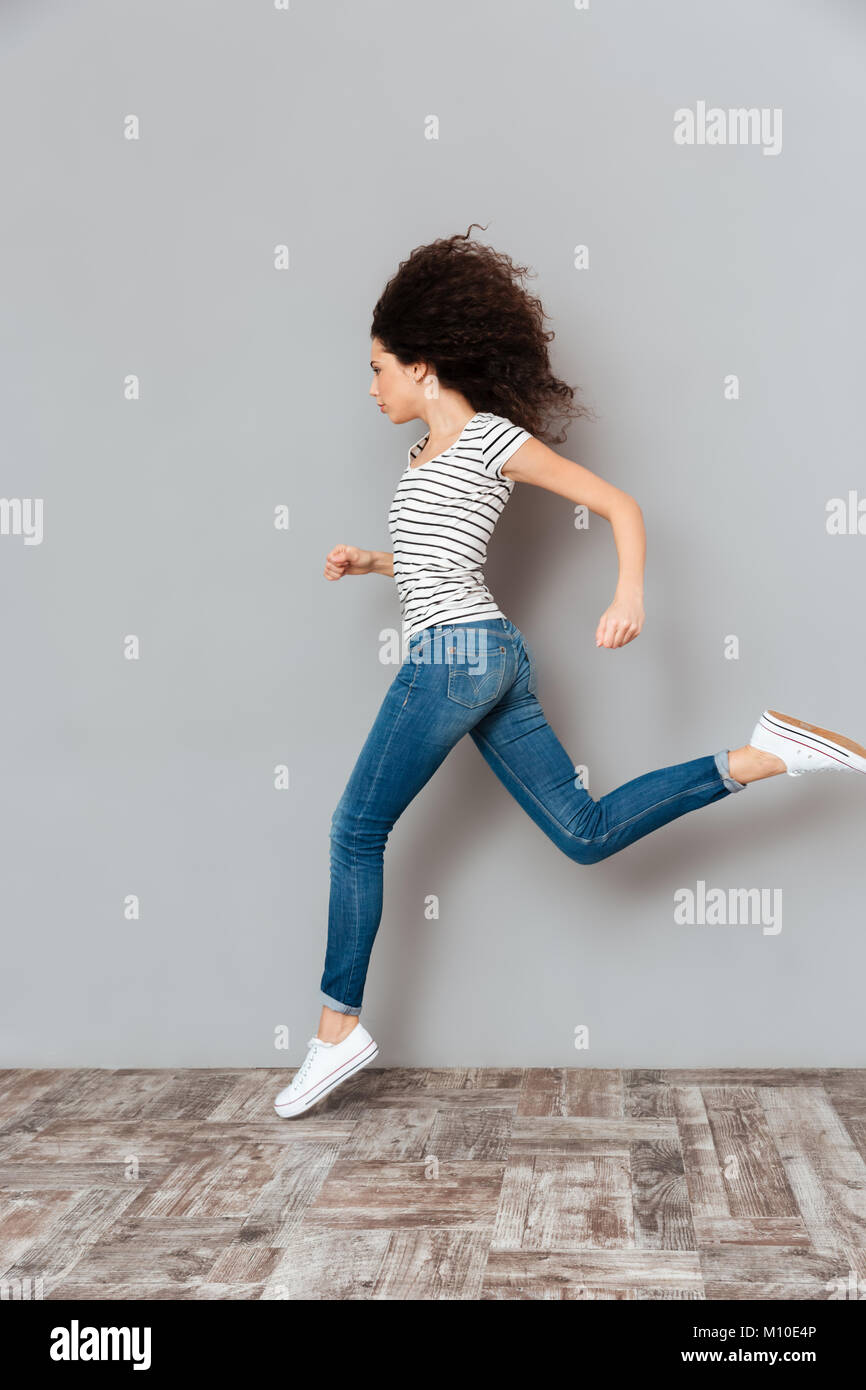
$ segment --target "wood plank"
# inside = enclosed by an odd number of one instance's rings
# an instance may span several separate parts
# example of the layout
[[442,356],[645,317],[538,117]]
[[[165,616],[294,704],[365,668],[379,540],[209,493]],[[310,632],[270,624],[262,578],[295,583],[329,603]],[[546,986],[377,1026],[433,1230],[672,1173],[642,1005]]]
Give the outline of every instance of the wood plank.
[[169,1222],[161,1218],[137,1218],[121,1217],[112,1228],[82,1250],[71,1271],[52,1287],[55,1292],[71,1297],[73,1288],[109,1289],[121,1285],[134,1286],[141,1283],[191,1284],[206,1281],[208,1274],[240,1228],[240,1220],[236,1218],[177,1218]]
[[840,1120],[862,1159],[866,1162],[866,1119],[854,1119],[848,1116],[840,1116]]
[[401,1088],[394,1089],[384,1083],[369,1100],[367,1111],[383,1109],[395,1110],[401,1108],[411,1109],[428,1108],[436,1110],[458,1110],[463,1108],[475,1111],[482,1109],[501,1109],[511,1113],[516,1112],[520,1097],[520,1088],[495,1087],[491,1088],[471,1087],[454,1088],[446,1087]]
[[[180,1122],[203,1120],[215,1111],[236,1083],[237,1073],[224,1070],[189,1068],[171,1074],[166,1084],[140,1106],[138,1117],[146,1121],[171,1119]],[[269,1106],[272,1112],[273,1101]]]
[[668,1288],[703,1290],[703,1281],[699,1253],[686,1251],[621,1249],[607,1250],[580,1249],[564,1251],[491,1250],[484,1278],[484,1297],[492,1292],[524,1288],[532,1291],[537,1283],[544,1287],[613,1289]]
[[403,1091],[411,1092],[425,1091],[500,1090],[520,1091],[523,1084],[525,1069],[521,1068],[468,1067],[464,1068],[420,1068],[392,1067],[381,1070],[381,1087],[376,1092],[383,1103],[391,1103],[391,1098]]
[[340,1229],[312,1228],[305,1226],[295,1232],[266,1283],[263,1300],[356,1301],[370,1299],[392,1234],[388,1229]]
[[693,1222],[699,1219],[726,1218],[730,1216],[729,1198],[702,1094],[698,1086],[678,1084],[670,1088],[671,1103],[677,1119],[677,1128]]
[[[0,1127],[0,1161],[25,1151],[30,1139],[48,1124],[67,1115],[80,1114],[90,1101],[92,1091],[104,1073],[97,1069],[79,1068],[62,1072],[57,1080],[57,1072],[33,1073],[27,1074],[23,1091],[17,1095],[12,1112]],[[39,1078],[44,1077],[47,1084],[39,1085]]]
[[290,1244],[340,1152],[338,1145],[310,1141],[305,1144],[295,1144],[285,1148],[278,1167],[273,1176],[254,1197],[236,1240],[243,1244],[252,1244],[284,1249]]
[[627,1156],[632,1144],[645,1141],[679,1142],[676,1123],[667,1119],[622,1119],[599,1117],[527,1117],[518,1115],[514,1118],[509,1151],[511,1157],[534,1154],[575,1153],[591,1154],[614,1151]]
[[259,1190],[272,1180],[284,1157],[284,1150],[277,1144],[238,1144],[212,1147],[206,1151],[189,1150],[182,1161],[173,1165],[150,1194],[139,1202],[132,1213],[138,1218],[204,1219],[222,1217],[246,1218]]
[[[732,1216],[796,1217],[799,1211],[779,1152],[756,1090],[751,1087],[719,1087],[703,1086],[702,1092]],[[806,1088],[790,1089],[789,1094],[796,1094],[798,1106],[802,1096],[809,1093]]]
[[[793,1087],[822,1085],[828,1079],[857,1074],[856,1069],[839,1069],[803,1068],[699,1068],[695,1069],[666,1069],[658,1074],[669,1085],[681,1085],[707,1087],[740,1087],[753,1088],[761,1086]],[[860,1070],[861,1084],[866,1086],[866,1070]]]
[[631,1117],[660,1118],[675,1116],[674,1101],[667,1073],[657,1069],[632,1069],[623,1071],[623,1097],[624,1113]]
[[678,1139],[641,1142],[631,1145],[630,1162],[633,1220],[633,1243],[640,1248],[694,1250],[696,1243],[682,1152]]
[[114,1302],[185,1301],[259,1301],[266,1295],[267,1283],[212,1284],[205,1281],[178,1283],[167,1281],[143,1281],[133,1284],[77,1281],[73,1277],[60,1285],[50,1294],[46,1294],[46,1300]]
[[65,1216],[73,1210],[79,1198],[77,1190],[53,1188],[18,1191],[7,1190],[0,1195],[0,1278],[11,1267],[17,1264],[31,1247],[44,1241],[51,1230],[59,1226]]
[[562,1250],[627,1247],[634,1243],[630,1165],[627,1155],[613,1153],[587,1156],[526,1156],[510,1160],[506,1168],[490,1249]]
[[284,1249],[234,1241],[223,1250],[207,1274],[206,1281],[209,1285],[219,1284],[227,1286],[256,1286],[262,1288],[284,1256]]
[[822,1086],[793,1091],[759,1087],[757,1092],[781,1156],[797,1206],[817,1252],[841,1256],[860,1279],[866,1279],[866,1163],[833,1107]]
[[433,1300],[474,1300],[480,1297],[489,1246],[490,1227],[472,1229],[424,1228],[393,1231],[369,1293],[371,1299],[398,1299],[402,1301]]
[[341,1157],[349,1159],[423,1159],[430,1149],[430,1137],[437,1115],[435,1108],[426,1106],[421,1108],[400,1107],[375,1109],[354,1123],[353,1132],[341,1144]]
[[866,1080],[862,1080],[863,1072],[857,1071],[847,1074],[841,1078],[837,1077],[825,1082],[823,1088],[841,1123],[862,1158],[866,1161]]
[[83,1119],[64,1117],[48,1123],[30,1139],[25,1152],[20,1156],[29,1164],[58,1164],[60,1168],[69,1163],[110,1163],[125,1167],[132,1156],[142,1163],[175,1161],[180,1151],[191,1143],[187,1130],[175,1121],[141,1122],[137,1120]]
[[848,1069],[834,1074],[824,1073],[818,1082],[823,1088],[837,1112],[845,1116],[850,1115],[857,1118],[866,1118],[866,1071],[859,1069]]
[[449,1108],[436,1112],[424,1158],[430,1155],[440,1160],[506,1160],[509,1153],[513,1119],[511,1110],[501,1108],[474,1110],[467,1107]]
[[64,1191],[83,1191],[90,1188],[115,1189],[138,1190],[139,1180],[167,1179],[175,1167],[175,1159],[160,1162],[150,1161],[141,1168],[140,1178],[130,1178],[123,1162],[113,1158],[97,1161],[90,1160],[65,1162],[57,1158],[30,1162],[26,1157],[0,1163],[0,1188],[12,1189],[22,1192],[27,1190],[46,1191],[53,1189]]
[[702,1287],[677,1288],[672,1286],[658,1287],[653,1286],[622,1288],[560,1283],[546,1284],[542,1278],[535,1278],[530,1284],[519,1288],[504,1281],[485,1285],[481,1296],[483,1300],[564,1301],[634,1301],[645,1300],[656,1301],[703,1300],[705,1296]]
[[636,1295],[633,1289],[602,1288],[583,1285],[551,1282],[547,1283],[541,1277],[533,1279],[529,1284],[521,1285],[514,1281],[499,1280],[484,1284],[481,1297],[484,1301],[633,1301]]
[[146,1109],[176,1078],[178,1074],[164,1069],[98,1069],[94,1073],[83,1102],[70,1111],[78,1119],[96,1119],[133,1120],[141,1117]]
[[359,1122],[356,1118],[342,1117],[323,1112],[314,1107],[307,1113],[291,1118],[281,1118],[274,1113],[268,1118],[260,1121],[243,1119],[232,1122],[209,1118],[189,1126],[187,1130],[189,1144],[200,1149],[209,1145],[223,1145],[257,1143],[274,1143],[284,1147],[300,1146],[304,1147],[310,1143],[340,1145],[350,1138]]
[[305,1224],[376,1229],[383,1227],[451,1226],[470,1227],[493,1224],[505,1165],[501,1162],[485,1161],[439,1162],[435,1176],[427,1176],[431,1169],[423,1162],[395,1162],[372,1160],[349,1160],[340,1158],[333,1165],[317,1197],[307,1210]]
[[61,1069],[20,1069],[16,1070],[8,1069],[0,1072],[0,1126],[4,1126],[22,1114],[38,1099],[43,1097],[62,1084],[63,1078],[69,1074]]
[[624,1097],[622,1073],[616,1070],[584,1068],[531,1068],[526,1071],[517,1114],[524,1116],[590,1116],[602,1118],[619,1118],[624,1116]]
[[136,1189],[128,1183],[124,1189],[89,1188],[78,1193],[72,1206],[64,1210],[57,1208],[58,1215],[29,1247],[8,1264],[3,1275],[5,1279],[43,1277],[47,1297],[56,1284],[66,1278],[89,1249],[112,1232],[136,1196]]
[[829,1283],[845,1272],[837,1258],[802,1246],[770,1246],[717,1245],[701,1250],[700,1257],[707,1297],[711,1299],[753,1299],[790,1298],[827,1299]]
[[693,1216],[693,1223],[698,1247],[717,1245],[755,1245],[811,1247],[811,1241],[801,1217],[709,1217]]

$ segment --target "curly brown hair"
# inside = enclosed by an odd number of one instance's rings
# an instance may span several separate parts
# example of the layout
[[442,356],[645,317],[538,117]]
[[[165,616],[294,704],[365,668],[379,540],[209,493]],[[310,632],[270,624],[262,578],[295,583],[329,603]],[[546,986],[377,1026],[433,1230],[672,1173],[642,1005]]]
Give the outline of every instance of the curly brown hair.
[[404,365],[422,361],[430,364],[443,388],[459,390],[479,412],[488,411],[504,416],[547,443],[563,443],[568,424],[554,437],[551,422],[595,415],[588,407],[573,400],[579,390],[556,377],[551,369],[547,345],[556,335],[542,326],[547,316],[540,301],[520,283],[530,272],[529,267],[516,266],[508,255],[469,238],[472,228],[482,224],[471,224],[465,232],[415,248],[387,284],[375,306],[370,334]]

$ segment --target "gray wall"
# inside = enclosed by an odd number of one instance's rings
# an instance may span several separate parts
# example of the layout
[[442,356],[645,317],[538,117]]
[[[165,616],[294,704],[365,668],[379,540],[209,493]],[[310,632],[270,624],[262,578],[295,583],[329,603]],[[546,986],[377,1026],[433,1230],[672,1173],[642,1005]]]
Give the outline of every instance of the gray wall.
[[[634,494],[649,533],[645,631],[623,650],[596,650],[593,632],[617,578],[611,531],[600,517],[576,531],[569,502],[518,486],[492,543],[487,580],[537,653],[545,712],[596,796],[647,770],[745,743],[762,709],[772,706],[866,739],[862,602],[866,534],[829,534],[830,499],[866,496],[862,407],[864,19],[859,3],[780,0],[593,0],[588,13],[552,0],[312,3],[55,3],[30,0],[2,7],[4,497],[44,499],[42,543],[3,534],[2,1065],[294,1066],[315,1028],[328,911],[328,821],[394,669],[379,662],[380,632],[399,626],[394,583],[377,577],[326,583],[323,556],[338,541],[389,549],[386,510],[418,425],[390,428],[367,398],[370,312],[385,279],[414,245],[487,222],[486,240],[532,266],[555,330],[554,367],[582,387],[599,420],[575,424],[561,452]],[[386,855],[386,905],[362,1014],[388,1065],[862,1065],[864,787],[855,774],[772,779],[675,822],[590,870],[568,862],[512,802],[467,738],[397,824]],[[674,110],[698,104],[783,110],[783,146],[674,144]],[[674,894],[697,885],[782,891],[783,927],[678,925]],[[273,528],[277,505],[290,506],[290,530]],[[290,269],[274,269],[274,246],[286,243]],[[139,377],[140,400],[123,399],[127,375]],[[126,635],[140,638],[140,659],[124,659]],[[140,139],[123,138],[127,115],[140,118]],[[126,895],[140,896],[140,919],[125,918]],[[577,1026],[589,1026],[590,1050],[574,1049]],[[738,375],[740,399],[725,399],[726,375]],[[278,1026],[291,1029],[288,1052],[273,1047]],[[424,917],[428,894],[440,897],[439,920]],[[580,244],[590,247],[589,269],[572,266]],[[289,767],[289,790],[274,787],[277,765]]]

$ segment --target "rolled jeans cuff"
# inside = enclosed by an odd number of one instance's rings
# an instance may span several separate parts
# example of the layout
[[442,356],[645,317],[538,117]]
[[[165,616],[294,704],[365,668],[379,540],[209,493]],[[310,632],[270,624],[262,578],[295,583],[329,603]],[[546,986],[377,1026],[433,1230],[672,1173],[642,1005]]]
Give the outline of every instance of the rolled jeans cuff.
[[717,768],[727,790],[731,792],[736,792],[745,788],[748,784],[741,783],[731,777],[728,756],[729,749],[722,749],[714,755]]
[[320,991],[321,1002],[331,1010],[342,1014],[359,1016],[361,1011],[361,1005],[353,1006],[347,1005],[326,994],[324,991]]

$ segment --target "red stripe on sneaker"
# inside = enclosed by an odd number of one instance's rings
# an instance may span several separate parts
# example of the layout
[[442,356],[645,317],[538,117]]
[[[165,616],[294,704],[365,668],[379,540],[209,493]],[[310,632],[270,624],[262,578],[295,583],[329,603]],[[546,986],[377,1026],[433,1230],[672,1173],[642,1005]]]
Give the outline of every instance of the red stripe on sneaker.
[[[763,722],[763,727],[781,737],[785,737],[806,747],[812,746],[790,733],[781,731],[791,729],[791,725],[776,724],[774,720],[770,722]],[[812,741],[814,745],[820,745],[822,749],[831,749],[842,754],[846,759],[851,756],[837,745],[828,743],[816,735],[804,735]],[[828,752],[828,757],[833,755]]]
[[[353,1061],[371,1048],[376,1046],[375,1042],[371,1039],[370,1043],[363,1047],[345,1062],[320,1079],[315,1084],[316,1089],[330,1077],[340,1072]],[[314,1087],[311,1086],[304,1092],[295,1097],[295,1101],[299,1100],[308,1095]]]
[[[782,733],[780,725],[771,729],[766,725],[763,726],[779,737],[795,743],[811,751],[815,751],[828,758],[838,762],[843,766],[855,771],[860,772],[864,771],[846,760],[851,756],[846,754],[842,757],[837,757],[834,752],[829,751],[830,745],[826,744],[824,740],[815,739],[814,743],[808,743],[789,734]],[[821,744],[820,748],[815,745]],[[844,752],[840,748],[839,752]]]

